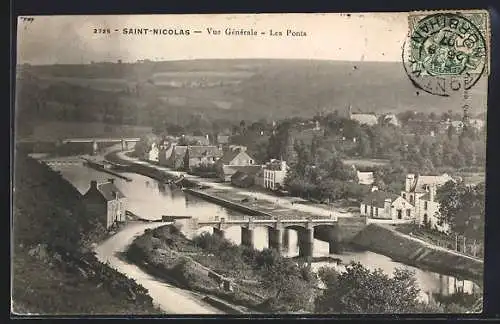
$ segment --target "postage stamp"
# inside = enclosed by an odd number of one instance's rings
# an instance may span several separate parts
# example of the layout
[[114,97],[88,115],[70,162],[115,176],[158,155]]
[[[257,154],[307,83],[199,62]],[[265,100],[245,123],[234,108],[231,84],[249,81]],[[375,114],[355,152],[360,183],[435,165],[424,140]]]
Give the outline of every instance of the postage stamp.
[[416,87],[435,95],[449,96],[458,91],[469,89],[475,85],[484,73],[488,72],[488,46],[489,28],[488,11],[478,11],[461,12],[409,13],[409,35],[403,50],[403,62],[408,75]]

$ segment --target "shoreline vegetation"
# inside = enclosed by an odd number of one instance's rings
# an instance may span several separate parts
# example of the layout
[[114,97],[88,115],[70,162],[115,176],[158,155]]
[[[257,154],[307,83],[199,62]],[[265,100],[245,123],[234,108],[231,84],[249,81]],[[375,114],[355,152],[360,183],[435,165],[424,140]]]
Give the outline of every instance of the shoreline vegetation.
[[161,314],[161,310],[156,308],[146,289],[124,275],[99,261],[92,252],[92,246],[107,237],[107,232],[96,219],[89,219],[78,191],[59,174],[33,159],[19,154],[16,158],[16,168],[13,222],[13,276],[12,311],[18,315],[29,314],[78,315],[85,314],[100,315],[113,314]]
[[[128,261],[136,264],[148,272],[180,287],[219,298],[231,304],[229,313],[329,313],[463,313],[469,311],[481,296],[459,293],[449,296],[435,295],[429,304],[418,300],[419,289],[412,271],[397,269],[391,278],[380,270],[370,271],[358,262],[345,265],[345,272],[339,272],[329,267],[320,268],[316,274],[299,258],[286,258],[273,250],[267,249],[260,251],[243,246],[236,245],[225,239],[213,234],[203,233],[190,240],[185,237],[175,225],[168,225],[149,230],[133,241],[125,255]],[[380,294],[371,288],[375,281],[383,287],[393,287]],[[339,264],[339,260],[332,260],[326,258],[319,261],[332,261]],[[398,300],[391,305],[388,300]],[[360,295],[352,300],[354,294]]]

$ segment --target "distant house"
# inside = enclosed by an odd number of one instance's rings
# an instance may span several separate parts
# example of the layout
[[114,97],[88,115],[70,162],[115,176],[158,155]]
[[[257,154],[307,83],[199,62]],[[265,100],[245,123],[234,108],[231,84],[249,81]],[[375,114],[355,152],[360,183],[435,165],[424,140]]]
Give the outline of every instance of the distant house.
[[120,190],[114,185],[114,179],[109,179],[108,182],[99,184],[95,181],[91,181],[89,190],[84,194],[83,198],[86,206],[89,212],[90,213],[102,220],[103,225],[108,229],[114,224],[118,222],[122,222],[126,221],[125,208],[126,198]]
[[401,197],[408,200],[412,204],[417,222],[422,225],[427,225],[441,231],[445,232],[449,230],[449,225],[441,222],[439,218],[439,202],[436,201],[436,194],[437,188],[449,181],[455,181],[452,177],[447,174],[443,174],[438,176],[427,176],[408,174],[406,178],[404,191],[401,192]]
[[239,169],[239,168],[247,166],[254,165],[255,161],[246,151],[246,147],[242,146],[230,146],[230,148],[225,152],[221,158],[217,160],[215,165],[216,169],[216,173],[220,181],[227,182],[231,180],[232,175],[236,173]]
[[283,187],[287,173],[289,169],[287,165],[286,161],[272,159],[270,162],[266,163],[263,169],[263,180],[264,188],[273,190],[277,190]]
[[219,147],[215,146],[188,146],[186,152],[184,160],[184,170],[191,170],[197,167],[202,166],[206,166],[215,165],[216,161],[222,157],[223,153]]
[[373,172],[365,172],[357,171],[357,174],[358,184],[368,185],[372,185],[374,182],[374,177]]
[[217,144],[224,145],[229,144],[230,135],[224,135],[220,134],[218,135],[217,136]]
[[[184,168],[185,162],[185,158],[188,146],[181,146],[173,144],[171,144],[171,149],[170,153],[166,159],[166,166],[175,170],[178,170]],[[168,152],[164,153],[167,155]]]
[[206,146],[210,145],[210,142],[209,135],[201,136],[185,135],[184,138],[188,141],[197,143],[197,145]]
[[168,161],[171,156],[175,146],[175,143],[169,142],[163,142],[159,147],[158,159],[158,163],[163,166],[168,166]]
[[350,120],[354,120],[358,122],[359,124],[372,126],[378,124],[378,119],[376,115],[375,114],[359,113],[354,113],[352,112],[352,108],[350,105],[348,108],[348,117]]
[[413,218],[413,206],[402,197],[392,193],[381,191],[373,191],[363,199],[360,205],[360,211],[362,216],[366,216],[370,218],[376,219],[399,220],[409,220]]
[[154,162],[158,162],[159,152],[159,148],[157,144],[156,143],[152,143],[150,147],[146,152],[145,157],[146,160]]
[[242,167],[231,176],[231,184],[235,186],[243,188],[247,188],[252,187],[255,183],[255,175],[260,171],[261,167],[262,166],[245,166],[247,167]]

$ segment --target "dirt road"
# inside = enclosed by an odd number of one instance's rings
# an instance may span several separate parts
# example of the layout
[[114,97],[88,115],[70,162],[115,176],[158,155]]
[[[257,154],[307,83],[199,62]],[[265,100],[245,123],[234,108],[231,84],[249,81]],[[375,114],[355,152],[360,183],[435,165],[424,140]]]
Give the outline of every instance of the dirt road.
[[209,305],[201,300],[202,296],[190,291],[178,288],[169,284],[160,281],[156,278],[146,273],[135,265],[124,261],[118,257],[119,253],[124,251],[130,245],[134,238],[140,235],[148,228],[153,228],[165,225],[165,223],[147,223],[131,222],[124,228],[97,247],[95,251],[98,258],[101,262],[106,263],[120,272],[133,279],[139,284],[143,286],[147,289],[154,302],[162,310],[168,314],[224,314],[223,312]]

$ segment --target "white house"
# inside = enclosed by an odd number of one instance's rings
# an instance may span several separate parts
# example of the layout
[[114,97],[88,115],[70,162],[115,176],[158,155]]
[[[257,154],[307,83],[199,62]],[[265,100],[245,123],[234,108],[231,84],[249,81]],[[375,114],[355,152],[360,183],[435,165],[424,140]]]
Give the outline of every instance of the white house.
[[402,197],[392,193],[377,190],[372,192],[365,197],[361,203],[360,208],[361,216],[366,216],[375,219],[398,220],[411,220],[414,216],[413,207],[407,200]]
[[285,179],[289,168],[286,163],[286,161],[272,159],[272,160],[265,165],[263,169],[263,180],[264,188],[274,190],[276,190],[284,186]]
[[146,160],[148,160],[154,162],[158,162],[159,154],[159,148],[157,144],[155,143],[154,142],[146,153]]
[[449,181],[455,181],[452,177],[447,174],[443,174],[439,176],[425,176],[410,174],[408,174],[405,183],[405,190],[401,193],[401,197],[408,200],[414,208],[415,217],[418,223],[422,225],[427,225],[440,231],[445,232],[449,230],[449,224],[443,223],[440,220],[439,207],[439,202],[436,201],[436,192],[438,187]]

